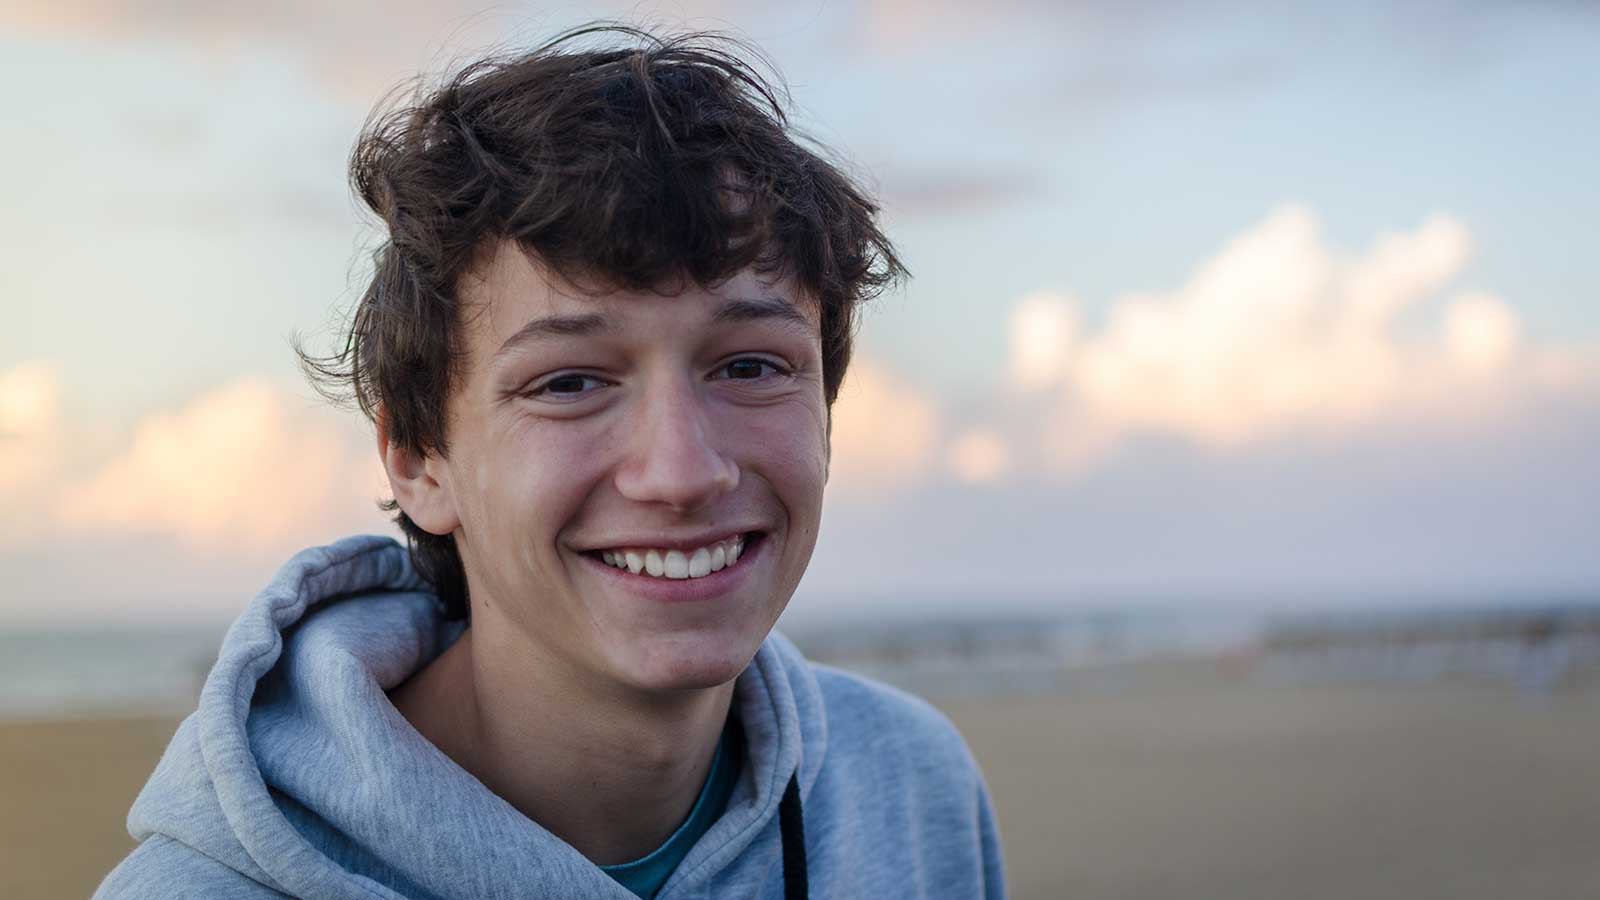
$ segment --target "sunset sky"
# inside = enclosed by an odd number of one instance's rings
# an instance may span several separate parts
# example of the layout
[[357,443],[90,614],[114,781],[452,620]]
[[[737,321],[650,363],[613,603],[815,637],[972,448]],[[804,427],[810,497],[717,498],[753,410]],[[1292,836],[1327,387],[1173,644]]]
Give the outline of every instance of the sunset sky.
[[765,49],[790,85],[801,125],[876,190],[915,279],[871,308],[836,416],[834,468],[823,535],[793,615],[905,613],[943,609],[1306,608],[1387,602],[1540,601],[1600,590],[1600,178],[1600,8],[1578,3],[1119,3],[957,2],[552,4],[422,2],[146,3],[135,1],[0,4],[0,248],[0,506],[0,626],[223,619],[238,610],[294,548],[388,526],[372,504],[385,490],[367,429],[355,414],[324,407],[294,370],[291,333],[325,347],[366,274],[365,252],[377,238],[344,184],[346,155],[373,102],[410,74],[440,71],[488,46],[524,46],[592,16],[733,31]]

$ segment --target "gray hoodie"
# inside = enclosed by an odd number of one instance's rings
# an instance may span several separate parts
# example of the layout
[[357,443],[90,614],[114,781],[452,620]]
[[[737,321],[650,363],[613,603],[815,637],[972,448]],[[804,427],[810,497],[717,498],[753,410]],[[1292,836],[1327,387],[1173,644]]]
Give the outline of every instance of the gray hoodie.
[[[398,543],[369,535],[296,554],[229,630],[195,712],[184,721],[129,814],[128,831],[143,843],[102,882],[96,898],[280,897],[333,898],[634,898],[572,847],[503,801],[418,734],[387,700],[386,693],[447,648],[464,626],[444,619]],[[894,689],[806,662],[792,644],[774,632],[736,683],[734,703],[745,735],[742,771],[728,806],[664,884],[657,898],[785,898],[785,869],[801,868],[812,898],[1001,898],[1005,894],[996,829],[985,785],[965,744],[947,720],[927,704]],[[792,780],[799,797],[781,803]]]

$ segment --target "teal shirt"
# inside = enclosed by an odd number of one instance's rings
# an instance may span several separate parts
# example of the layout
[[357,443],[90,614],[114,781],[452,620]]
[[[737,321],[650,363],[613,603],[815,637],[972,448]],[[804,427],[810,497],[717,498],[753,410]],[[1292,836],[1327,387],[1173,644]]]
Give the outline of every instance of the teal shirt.
[[686,820],[661,846],[648,855],[631,862],[600,868],[642,900],[651,900],[699,839],[724,812],[738,778],[740,750],[737,743],[738,726],[731,719],[719,742],[706,783]]

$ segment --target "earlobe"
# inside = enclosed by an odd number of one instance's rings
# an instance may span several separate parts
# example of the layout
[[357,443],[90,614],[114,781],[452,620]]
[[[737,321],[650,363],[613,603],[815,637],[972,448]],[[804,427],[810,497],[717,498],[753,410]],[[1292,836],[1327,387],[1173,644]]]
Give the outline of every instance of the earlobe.
[[399,446],[390,441],[386,417],[380,412],[377,421],[377,441],[378,449],[395,501],[417,526],[432,534],[447,535],[459,528],[459,519],[448,478],[444,476],[441,458]]

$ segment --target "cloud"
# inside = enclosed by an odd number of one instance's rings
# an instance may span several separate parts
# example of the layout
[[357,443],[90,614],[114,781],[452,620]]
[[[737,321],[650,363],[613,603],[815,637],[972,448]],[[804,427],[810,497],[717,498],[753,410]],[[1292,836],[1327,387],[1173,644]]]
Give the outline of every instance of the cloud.
[[948,453],[949,468],[960,480],[971,483],[981,483],[994,482],[1005,475],[1010,464],[1010,452],[1003,438],[994,430],[987,428],[974,428],[963,433],[951,443]]
[[60,414],[60,387],[58,374],[53,366],[40,362],[32,362],[0,372],[0,498],[13,499],[15,495],[31,488],[51,466],[59,440]]
[[1137,435],[1169,436],[1224,449],[1293,432],[1357,428],[1394,417],[1435,418],[1486,413],[1534,387],[1593,376],[1566,349],[1528,346],[1515,313],[1502,299],[1480,291],[1449,297],[1437,334],[1411,338],[1400,326],[1402,318],[1419,310],[1458,275],[1470,255],[1471,237],[1465,225],[1448,215],[1433,215],[1413,231],[1383,235],[1365,255],[1344,259],[1324,245],[1316,218],[1306,209],[1290,205],[1230,241],[1175,291],[1125,295],[1114,302],[1098,330],[1082,329],[1076,303],[1066,295],[1042,293],[1022,298],[1011,311],[1011,384],[1052,397],[1045,437],[1056,466],[1070,470],[1091,463]]
[[896,377],[874,360],[856,354],[832,411],[830,484],[851,495],[868,495],[911,484],[930,473],[939,453],[939,412],[934,400],[914,384]]
[[1039,292],[1024,297],[1014,308],[1009,322],[1010,380],[1017,386],[1024,388],[1038,388],[1056,383],[1067,374],[1067,356],[1061,351],[1075,344],[1080,327],[1074,300],[1051,292]]
[[207,390],[181,404],[144,415],[126,429],[108,430],[71,414],[55,363],[36,361],[0,372],[0,535],[0,567],[8,576],[0,595],[0,629],[14,622],[50,623],[229,615],[296,550],[358,532],[394,532],[374,502],[388,491],[377,457],[352,419],[265,378],[244,377]]
[[593,3],[533,11],[460,0],[359,0],[334,4],[305,0],[272,3],[129,0],[73,0],[57,3],[28,1],[0,6],[0,25],[19,31],[171,47],[185,44],[209,58],[230,63],[263,55],[286,55],[299,60],[331,91],[357,107],[366,107],[380,93],[422,72],[438,72],[496,46],[534,46],[557,32],[593,18],[660,21],[669,26],[706,17],[714,25],[746,11],[741,4],[707,0],[678,3],[669,15],[626,3]]
[[[78,0],[62,3],[26,2],[7,7],[0,19],[20,30],[136,41],[184,42],[222,59],[260,51],[264,45],[298,49],[332,85],[340,86],[340,77],[359,84],[361,97],[415,71],[417,49],[440,36],[470,31],[476,39],[484,36],[483,20],[472,17],[481,8],[461,3],[398,2],[327,5],[299,0],[287,3],[109,2],[105,0]],[[381,19],[384,39],[374,39],[373,25]]]
[[981,487],[1033,478],[1078,479],[1140,441],[1175,441],[1216,457],[1286,440],[1325,445],[1386,428],[1418,431],[1462,421],[1493,424],[1542,400],[1600,396],[1600,355],[1593,348],[1529,341],[1512,305],[1488,291],[1451,289],[1472,254],[1472,235],[1464,223],[1444,213],[1429,216],[1413,229],[1382,234],[1362,253],[1342,255],[1324,242],[1317,217],[1304,207],[1285,206],[1229,240],[1174,290],[1125,294],[1112,303],[1100,322],[1090,324],[1071,293],[1045,290],[1026,294],[1011,307],[1003,383],[990,386],[982,409],[951,406],[916,383],[892,374],[871,357],[855,362],[835,410],[833,476],[847,496],[881,497],[948,481]]
[[139,422],[123,450],[91,476],[62,489],[55,510],[60,527],[71,533],[170,536],[187,545],[208,548],[276,547],[298,541],[365,512],[373,521],[372,504],[383,488],[375,453],[366,462],[339,428],[311,410],[305,402],[263,380],[247,378],[213,389],[177,411],[156,413]]
[[895,214],[910,216],[925,216],[967,214],[1038,198],[1052,189],[1047,174],[1018,167],[977,169],[970,160],[949,168],[928,167],[908,170],[907,164],[898,162],[887,168],[880,181],[881,198],[886,209]]
[[1444,339],[1446,348],[1457,365],[1468,371],[1492,372],[1504,368],[1510,363],[1520,341],[1520,324],[1515,315],[1505,303],[1492,295],[1477,293],[1462,296],[1449,310],[1444,321]]

